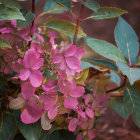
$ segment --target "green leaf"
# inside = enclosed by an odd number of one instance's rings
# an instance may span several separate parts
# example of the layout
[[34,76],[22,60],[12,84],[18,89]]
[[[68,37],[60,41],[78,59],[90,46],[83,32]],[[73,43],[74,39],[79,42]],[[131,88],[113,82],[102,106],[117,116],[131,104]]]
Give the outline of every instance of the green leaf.
[[85,2],[82,0],[81,0],[82,4],[92,10],[96,12],[97,12],[97,11],[100,7],[99,3],[95,1],[91,1]]
[[93,16],[90,17],[96,20],[104,19],[108,19],[115,18],[123,14],[127,13],[127,11],[117,8],[113,7],[101,7],[98,11],[93,13]]
[[112,108],[113,109],[122,117],[125,119],[127,119],[127,118],[129,114],[128,114],[124,111],[124,107],[123,98],[119,97],[115,98],[111,98],[109,102],[110,102],[110,105]]
[[81,69],[83,70],[91,67],[97,69],[98,69],[100,68],[88,62],[81,61]]
[[90,58],[91,59],[85,59],[88,60],[90,62],[91,62],[100,67],[103,67],[111,69],[115,71],[118,71],[118,69],[116,65],[114,63],[106,61],[107,60],[102,60]]
[[28,140],[38,140],[40,136],[41,128],[40,122],[38,122],[31,124],[25,124],[21,122],[20,122],[18,126],[19,129],[23,136]]
[[71,0],[56,0],[58,4],[59,3],[63,5],[63,6],[69,10],[71,10]]
[[3,4],[0,4],[0,21],[9,20],[17,20],[15,19],[25,20],[25,19],[19,9],[15,8],[12,8]]
[[135,86],[130,86],[126,87],[125,91],[124,92],[124,103],[125,111],[129,113],[132,113],[132,117],[135,123],[140,127],[140,90],[134,85]]
[[[47,27],[52,29],[65,35],[71,37],[73,37],[75,32],[76,24],[70,22],[65,20],[51,19],[49,22],[48,20]],[[82,28],[79,28],[78,37],[82,37],[86,35],[83,31]]]
[[57,5],[57,0],[47,0],[44,7],[44,12],[47,13],[45,12],[50,13],[58,13],[56,14],[60,13],[63,13],[65,10],[65,8],[58,4]]
[[94,39],[96,38],[85,37],[85,40],[89,47],[99,54],[105,57],[114,61],[118,61],[125,62],[125,59],[120,50],[116,47],[110,43],[107,42],[102,40]]
[[128,60],[130,61],[130,65],[134,65],[137,61],[137,57],[139,50],[139,45],[138,38],[135,32],[132,28],[123,18],[119,17],[118,23],[117,24],[115,28],[115,40],[117,44],[118,48],[119,47],[123,54],[127,59]]
[[8,41],[1,38],[0,39],[0,48],[11,48],[10,43]]
[[9,7],[10,8],[15,8],[20,9],[21,8],[19,4],[13,0],[0,0],[0,4],[1,3]]
[[6,113],[2,112],[0,112],[0,140],[10,140],[14,139],[14,137],[16,133],[16,122],[14,117],[11,113],[7,113],[6,111]]
[[121,62],[117,62],[118,67],[122,72],[123,74],[127,76],[129,80],[131,85],[133,85],[135,81],[139,80],[140,78],[140,68],[131,68],[126,64]]
[[136,64],[136,65],[140,65],[140,58],[139,56]]
[[121,79],[120,81],[120,76],[116,73],[112,71],[111,70],[109,75],[112,77],[110,77],[110,81],[115,83],[119,85],[120,85]]
[[23,9],[22,8],[21,12],[23,15],[25,19],[25,21],[19,20],[17,20],[17,28],[21,28],[26,26],[31,23],[34,19],[35,15],[33,13]]

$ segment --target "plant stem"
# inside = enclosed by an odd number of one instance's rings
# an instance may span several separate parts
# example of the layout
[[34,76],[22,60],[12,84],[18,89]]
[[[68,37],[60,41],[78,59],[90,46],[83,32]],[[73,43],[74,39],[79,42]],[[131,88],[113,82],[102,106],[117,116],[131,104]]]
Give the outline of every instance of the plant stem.
[[[32,13],[35,13],[35,0],[32,0]],[[34,25],[34,21],[33,19],[32,24],[30,29],[31,31]],[[32,41],[29,41],[28,46],[29,48],[30,46]],[[32,35],[31,36],[32,38]]]
[[127,77],[123,75],[123,81],[121,85],[119,87],[108,90],[105,92],[108,93],[113,92],[118,90],[124,87],[126,83]]
[[[76,43],[78,33],[80,22],[83,20],[81,20],[83,12],[85,6],[82,4],[82,5],[79,16],[77,20],[76,28],[73,41],[73,45],[77,44]],[[83,0],[85,1],[87,0]]]

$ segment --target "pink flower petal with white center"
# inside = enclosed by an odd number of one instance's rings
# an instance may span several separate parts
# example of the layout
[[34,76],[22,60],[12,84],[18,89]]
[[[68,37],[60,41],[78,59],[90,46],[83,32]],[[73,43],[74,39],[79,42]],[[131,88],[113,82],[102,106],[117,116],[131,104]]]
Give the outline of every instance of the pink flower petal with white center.
[[92,129],[88,130],[88,136],[91,140],[92,139],[96,137],[95,133],[95,129]]
[[64,101],[64,107],[68,109],[77,109],[78,105],[78,101],[77,98],[74,98],[69,96],[65,98]]
[[28,69],[24,69],[21,71],[19,76],[21,80],[27,80],[29,76],[30,72],[30,70]]
[[30,68],[30,60],[34,59],[35,57],[36,59],[36,52],[34,50],[30,49],[27,51],[26,52],[24,56],[23,63],[23,64],[25,68]]
[[85,110],[88,117],[90,118],[94,118],[94,111],[93,113],[92,109],[88,108],[85,109],[87,110]]
[[76,140],[83,140],[84,138],[83,134],[81,133],[83,132],[79,133],[78,134],[76,138]]
[[65,52],[65,56],[67,57],[68,56],[72,56],[76,53],[77,49],[76,45],[71,45]]
[[71,57],[67,57],[65,58],[66,62],[70,69],[73,69],[77,71],[78,72],[82,71],[81,70],[81,67],[80,62],[76,57],[70,56]]
[[48,130],[51,129],[52,125],[47,115],[47,112],[43,112],[43,115],[41,117],[41,125],[44,130]]
[[78,113],[82,118],[86,118],[86,116],[85,111],[84,113],[81,109],[79,111],[78,109]]
[[62,54],[57,54],[53,56],[52,61],[54,64],[59,63],[63,61],[64,61],[64,56],[63,58]]
[[80,47],[78,48],[77,49],[77,50],[75,54],[73,55],[80,60],[83,56],[85,52],[84,48]]
[[70,93],[70,96],[77,98],[83,96],[85,91],[85,89],[81,86],[77,86],[77,87],[73,89]]
[[74,132],[75,132],[77,126],[79,121],[77,118],[72,118],[74,119],[70,120],[68,127],[69,131]]
[[42,110],[38,104],[35,102],[30,100],[26,102],[26,109],[24,109],[21,115],[21,119],[23,123],[28,124],[33,123],[39,120],[42,115]]
[[54,108],[50,108],[48,112],[48,117],[51,121],[52,120],[56,117],[58,112],[58,108],[56,107]]
[[26,82],[22,85],[21,90],[21,92],[24,98],[27,99],[28,99],[34,95],[35,91],[36,88],[31,85],[30,82]]
[[35,59],[31,59],[29,62],[30,64],[30,68],[33,70],[37,70],[42,67],[43,63],[44,63],[44,59],[42,58],[33,58]]
[[89,102],[91,98],[91,96],[92,95],[89,94],[85,95],[84,99],[85,97],[85,104],[86,106]]
[[31,72],[29,76],[29,79],[32,86],[35,87],[39,87],[41,84],[43,80],[43,76],[41,72],[38,70],[35,70],[31,71]]

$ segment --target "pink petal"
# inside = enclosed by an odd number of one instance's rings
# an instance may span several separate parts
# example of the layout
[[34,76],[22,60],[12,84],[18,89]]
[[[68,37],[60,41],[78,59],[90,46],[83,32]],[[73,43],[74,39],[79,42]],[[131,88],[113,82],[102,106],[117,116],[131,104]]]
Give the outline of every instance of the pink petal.
[[75,54],[73,55],[80,60],[83,56],[85,52],[84,48],[80,47],[78,48],[77,49],[77,50]]
[[46,94],[42,94],[39,96],[39,100],[43,102],[45,106],[44,108],[45,110],[49,110],[50,108],[56,104],[58,98],[58,94],[55,92],[53,93]]
[[23,63],[23,64],[25,68],[30,68],[30,61],[35,58],[36,58],[36,52],[34,50],[30,49],[27,51],[26,52],[24,56]]
[[77,109],[78,103],[78,102],[77,98],[74,98],[69,96],[65,98],[64,101],[64,107],[68,109]]
[[60,54],[55,54],[57,55],[54,55],[52,60],[54,64],[59,63],[64,61],[64,57]]
[[83,132],[79,133],[78,134],[76,138],[76,140],[83,140],[84,138],[83,134],[81,133]]
[[26,105],[26,109],[24,109],[21,115],[21,119],[23,123],[24,122],[26,124],[34,123],[35,122],[39,120],[42,115],[42,110],[38,104],[35,102],[30,100],[28,101],[27,101]]
[[48,117],[51,121],[52,120],[56,117],[58,112],[58,108],[56,107],[57,108],[53,108],[48,111]]
[[79,111],[78,109],[78,113],[82,118],[86,118],[86,116],[85,111],[84,113],[81,109]]
[[77,87],[73,89],[70,93],[70,96],[75,97],[75,98],[80,97],[84,95],[85,89],[83,87],[79,86],[77,86]]
[[92,95],[89,94],[85,95],[84,99],[85,97],[85,104],[86,106],[89,102],[91,98],[91,96]]
[[77,49],[76,45],[72,45],[66,50],[65,55],[66,57],[71,56],[72,56],[76,53]]
[[89,118],[94,118],[94,113],[90,108],[86,108],[86,114],[87,114]]
[[30,82],[26,82],[22,85],[21,90],[21,92],[24,98],[27,99],[28,99],[34,95],[35,91],[36,88],[31,85]]
[[70,56],[71,57],[66,57],[66,59],[65,59],[67,64],[71,70],[72,69],[73,69],[77,71],[78,72],[82,71],[81,70],[81,67],[80,62],[76,57]]
[[44,42],[44,40],[43,36],[39,35],[41,34],[35,33],[34,34],[37,38],[38,39],[42,42]]
[[41,72],[37,70],[33,70],[33,72],[32,70],[29,76],[29,79],[32,86],[35,87],[39,87],[41,84],[43,80],[43,76]]
[[62,60],[59,66],[60,69],[62,70],[66,70],[68,66],[67,65],[65,61],[63,60]]
[[70,120],[68,127],[69,131],[74,132],[75,132],[77,126],[79,121],[77,118],[72,118],[74,119]]
[[47,112],[43,112],[43,114],[41,118],[41,125],[44,130],[48,130],[51,129],[52,125],[47,115]]
[[43,63],[44,63],[44,59],[42,58],[34,58],[29,61],[30,63],[30,68],[33,70],[37,70],[42,67]]
[[67,76],[73,75],[74,77],[75,73],[75,70],[71,69],[68,67],[66,69]]
[[88,130],[88,136],[91,140],[92,139],[96,137],[95,133],[95,129],[90,129],[92,130]]
[[28,69],[24,69],[20,72],[20,76],[19,76],[21,80],[27,80],[29,76],[30,72],[30,70]]

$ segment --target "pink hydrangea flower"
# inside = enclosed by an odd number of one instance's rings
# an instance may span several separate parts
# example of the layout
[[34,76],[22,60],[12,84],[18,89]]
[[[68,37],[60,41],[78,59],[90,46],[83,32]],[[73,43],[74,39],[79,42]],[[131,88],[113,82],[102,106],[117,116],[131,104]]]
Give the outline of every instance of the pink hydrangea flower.
[[84,49],[81,47],[77,48],[75,45],[71,45],[67,48],[63,48],[59,53],[56,53],[53,57],[53,63],[56,64],[56,63],[60,63],[59,67],[61,70],[65,70],[68,76],[73,75],[75,75],[76,72],[80,72],[81,70],[80,60],[84,54]]
[[87,116],[92,119],[93,117],[94,119],[94,112],[92,108],[92,104],[89,104],[90,98],[91,100],[91,96],[92,95],[88,94],[84,96],[84,101],[85,99],[84,104],[83,106],[83,103],[79,104],[78,110],[78,114],[83,118],[86,118]]
[[76,81],[74,80],[71,81],[63,80],[60,79],[58,82],[58,87],[59,91],[63,93],[64,95],[64,107],[70,109],[76,109],[78,106],[78,98],[82,96],[83,96],[85,91],[83,87],[79,86],[76,86]]
[[20,79],[25,81],[26,80],[29,78],[30,82],[33,87],[39,87],[41,84],[43,79],[43,75],[42,74],[38,69],[42,67],[44,60],[43,58],[38,58],[38,56],[34,50],[30,49],[31,50],[28,50],[25,54],[23,61],[23,64],[24,68],[20,73]]

